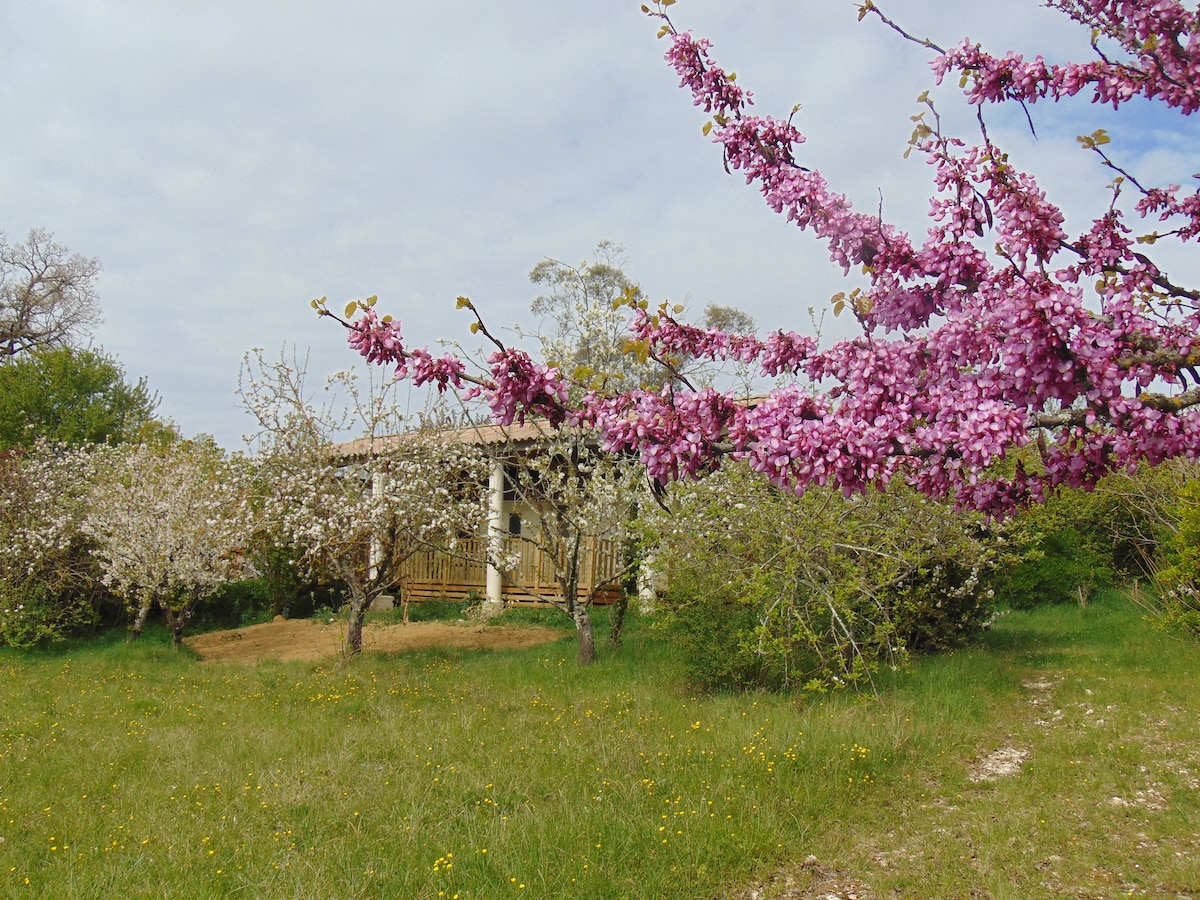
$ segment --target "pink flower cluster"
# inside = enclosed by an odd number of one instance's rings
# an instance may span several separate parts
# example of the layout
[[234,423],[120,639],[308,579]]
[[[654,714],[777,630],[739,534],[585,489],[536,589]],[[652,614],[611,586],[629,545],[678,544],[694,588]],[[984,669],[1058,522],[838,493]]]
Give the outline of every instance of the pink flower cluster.
[[1048,4],[1059,8],[1099,37],[1109,39],[1128,59],[1114,62],[1107,56],[1085,63],[1049,64],[1040,56],[1029,62],[1014,52],[997,58],[969,41],[931,63],[939,84],[948,72],[957,71],[971,75],[972,85],[966,96],[974,104],[1012,100],[1032,103],[1042,99],[1060,99],[1074,95],[1091,86],[1094,102],[1111,104],[1115,109],[1135,96],[1161,101],[1189,115],[1200,107],[1200,18],[1175,0],[1053,0]]
[[696,392],[677,392],[668,386],[658,393],[640,390],[617,398],[592,397],[587,422],[603,435],[603,449],[611,452],[634,451],[639,453],[650,477],[664,483],[684,477],[698,478],[715,467],[724,448],[720,447],[733,417],[743,409],[728,395],[709,388]]
[[440,393],[451,387],[457,390],[463,388],[463,376],[466,371],[465,364],[450,353],[435,359],[426,349],[406,350],[403,343],[400,322],[389,319],[381,320],[374,308],[363,310],[360,317],[348,326],[348,342],[351,348],[362,355],[368,362],[381,365],[396,364],[396,378],[411,378],[415,385],[436,384]]
[[677,321],[663,310],[653,316],[639,309],[634,312],[629,328],[632,336],[653,346],[659,355],[717,361],[734,360],[749,364],[758,362],[764,375],[774,377],[783,374],[798,374],[805,362],[816,350],[816,340],[790,332],[775,331],[764,341],[752,335],[734,335],[717,328],[703,329]]
[[357,320],[350,324],[347,340],[351,348],[362,355],[368,362],[381,365],[387,365],[399,362],[404,358],[404,352],[400,323],[392,319],[381,320],[374,309],[366,309]]
[[[811,390],[791,384],[751,403],[713,389],[634,391],[615,397],[588,393],[576,404],[560,372],[504,347],[492,355],[486,377],[468,378],[460,360],[404,350],[398,324],[379,321],[369,309],[352,328],[351,345],[373,362],[397,364],[399,376],[459,388],[468,380],[504,424],[534,415],[595,429],[611,452],[637,452],[655,479],[701,477],[728,455],[743,460],[779,485],[799,492],[816,483],[855,493],[900,477],[925,492],[998,516],[1059,486],[1087,487],[1108,472],[1177,457],[1200,458],[1200,292],[1174,285],[1149,256],[1155,241],[1200,237],[1200,192],[1141,187],[1137,213],[1160,218],[1168,230],[1138,242],[1114,203],[1073,237],[1063,215],[1032,175],[1022,171],[983,132],[978,147],[926,127],[914,144],[930,165],[933,192],[927,233],[920,244],[876,216],[860,213],[819,174],[797,161],[804,138],[789,122],[750,114],[751,95],[711,62],[709,41],[673,32],[666,58],[698,106],[713,115],[711,139],[722,148],[726,165],[758,188],[770,208],[822,241],[843,271],[861,267],[870,284],[842,301],[861,325],[862,335],[821,350],[813,338],[779,331],[763,339],[680,323],[666,312],[634,311],[630,334],[657,359],[735,360],[758,366],[764,375],[810,383]],[[1118,106],[1136,95],[1191,113],[1200,105],[1200,20],[1174,0],[1048,0],[1116,50],[1088,63],[1059,65],[1011,54],[996,58],[968,41],[931,63],[938,81],[952,71],[964,73],[968,103],[1055,100],[1091,87],[1094,101]],[[1039,447],[1039,458],[997,474],[995,463],[1030,443]]]
[[527,415],[546,417],[557,428],[567,417],[568,387],[560,377],[558,369],[534,362],[527,352],[510,348],[492,354],[489,358],[491,381],[482,388],[493,416],[499,424],[508,425],[515,421],[524,423]]

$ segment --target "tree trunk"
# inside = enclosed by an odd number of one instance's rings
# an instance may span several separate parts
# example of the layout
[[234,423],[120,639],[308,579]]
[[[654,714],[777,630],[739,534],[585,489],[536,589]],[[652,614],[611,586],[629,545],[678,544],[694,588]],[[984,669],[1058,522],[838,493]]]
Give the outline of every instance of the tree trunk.
[[182,643],[184,629],[188,616],[188,608],[181,610],[178,614],[174,611],[169,603],[160,601],[160,605],[164,612],[169,627],[172,633],[173,643],[173,649],[178,651]]
[[360,654],[362,650],[362,635],[365,616],[370,603],[380,591],[376,589],[373,594],[369,589],[369,583],[364,583],[352,567],[347,565],[338,565],[339,573],[350,591],[350,601],[348,605],[348,620],[343,651],[346,658],[350,659]]
[[624,585],[619,596],[613,607],[608,642],[610,647],[615,649],[620,645],[623,623],[629,604],[629,595]]
[[594,662],[596,657],[593,625],[590,615],[589,607],[585,603],[576,602],[574,606],[573,618],[577,629],[579,643],[578,650],[578,662],[580,666],[585,666]]
[[132,641],[137,639],[143,632],[150,610],[150,605],[144,603],[139,606],[136,612],[134,619],[129,626],[129,635],[128,640]]
[[[630,597],[638,592],[639,555],[637,542],[627,536],[623,544],[623,563],[627,572],[620,580],[620,593],[612,611],[609,639],[609,646],[614,649],[620,645],[625,614],[628,609]],[[638,503],[632,502],[627,512],[628,522],[636,520],[638,513]]]
[[348,658],[353,657],[361,653],[363,639],[362,635],[366,611],[370,604],[367,594],[361,588],[351,587],[351,600],[345,640],[345,654]]

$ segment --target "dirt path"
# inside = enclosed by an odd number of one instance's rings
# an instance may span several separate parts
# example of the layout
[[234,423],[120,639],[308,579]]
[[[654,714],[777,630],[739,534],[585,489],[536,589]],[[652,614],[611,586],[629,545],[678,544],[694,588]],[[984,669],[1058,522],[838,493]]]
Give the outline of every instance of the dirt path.
[[[215,632],[186,638],[184,643],[206,661],[231,661],[252,664],[266,659],[312,661],[338,657],[344,638],[344,624],[338,623],[328,624],[311,620],[278,620],[229,631]],[[468,649],[517,649],[535,646],[564,637],[562,631],[542,627],[486,626],[470,623],[421,622],[395,625],[367,625],[364,629],[364,651],[391,653],[440,647],[452,647]]]

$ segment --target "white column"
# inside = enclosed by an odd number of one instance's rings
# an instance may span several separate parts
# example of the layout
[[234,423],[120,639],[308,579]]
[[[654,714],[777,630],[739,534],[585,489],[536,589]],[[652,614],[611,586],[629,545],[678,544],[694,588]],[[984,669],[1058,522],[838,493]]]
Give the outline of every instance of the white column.
[[[369,578],[373,583],[379,576],[379,567],[383,560],[384,549],[378,533],[373,531],[370,541],[369,550]],[[377,500],[383,494],[385,487],[384,480],[386,476],[381,471],[374,471],[371,475],[371,489],[372,497]]]
[[503,608],[502,577],[500,570],[493,565],[491,557],[503,550],[504,481],[505,483],[503,460],[495,459],[492,463],[489,486],[488,531],[489,558],[486,573],[486,602],[484,612],[485,616],[498,614]]

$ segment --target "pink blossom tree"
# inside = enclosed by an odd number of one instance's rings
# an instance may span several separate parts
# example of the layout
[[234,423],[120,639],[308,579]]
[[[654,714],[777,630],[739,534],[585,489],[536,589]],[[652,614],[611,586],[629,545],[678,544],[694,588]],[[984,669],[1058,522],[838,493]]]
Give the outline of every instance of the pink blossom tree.
[[[930,496],[950,496],[961,506],[999,516],[1060,486],[1091,488],[1102,475],[1174,458],[1195,459],[1200,448],[1200,291],[1174,279],[1157,251],[1167,242],[1188,246],[1200,236],[1200,190],[1175,184],[1155,185],[1111,155],[1106,131],[1080,137],[1081,151],[1116,176],[1101,214],[1070,234],[1061,206],[989,136],[985,111],[993,104],[1043,105],[1081,94],[1119,110],[1137,98],[1189,116],[1200,106],[1200,16],[1175,0],[1046,0],[1092,34],[1093,58],[1078,63],[995,54],[968,40],[948,50],[910,34],[868,0],[858,12],[931,53],[932,79],[958,78],[979,125],[970,140],[943,132],[934,103],[924,94],[909,150],[925,159],[932,182],[927,231],[918,236],[860,210],[803,159],[804,135],[787,119],[756,114],[750,93],[712,59],[710,41],[679,30],[666,13],[675,0],[658,0],[642,9],[660,22],[668,62],[695,103],[711,117],[704,131],[719,148],[727,171],[741,173],[773,210],[826,246],[834,265],[863,276],[863,285],[833,297],[833,311],[854,316],[858,335],[822,348],[814,337],[781,331],[762,337],[688,325],[666,304],[654,311],[643,298],[630,297],[630,351],[672,368],[672,359],[737,360],[784,384],[752,404],[711,387],[694,387],[678,372],[660,390],[572,391],[569,376],[492,336],[469,299],[458,301],[476,316],[470,328],[494,345],[484,372],[469,372],[463,359],[405,346],[399,323],[376,313],[373,300],[351,304],[344,315],[351,345],[373,363],[396,365],[396,376],[483,398],[502,424],[533,414],[597,430],[607,450],[638,452],[654,480],[700,477],[731,455],[799,494],[812,485],[833,485],[850,494],[901,479]],[[1030,444],[1037,450],[1002,468],[995,464]]]

